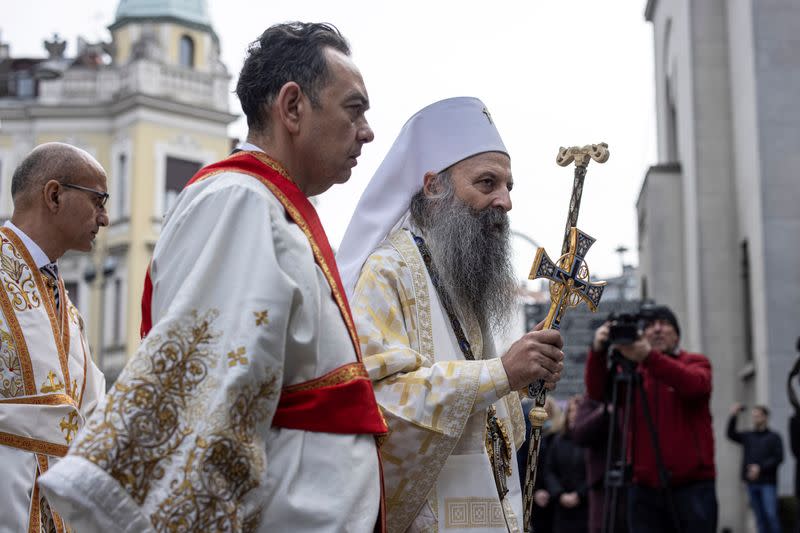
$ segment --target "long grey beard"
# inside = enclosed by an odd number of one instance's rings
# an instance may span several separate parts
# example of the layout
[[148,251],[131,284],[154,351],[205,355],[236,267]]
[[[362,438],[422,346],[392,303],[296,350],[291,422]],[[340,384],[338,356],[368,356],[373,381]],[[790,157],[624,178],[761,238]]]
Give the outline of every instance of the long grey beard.
[[413,210],[415,224],[423,231],[443,288],[448,292],[457,308],[470,310],[483,327],[491,327],[501,331],[506,328],[517,309],[516,302],[518,286],[510,256],[510,231],[508,215],[499,208],[488,208],[481,211],[476,211],[448,192],[443,198],[414,198],[427,204],[423,209]]

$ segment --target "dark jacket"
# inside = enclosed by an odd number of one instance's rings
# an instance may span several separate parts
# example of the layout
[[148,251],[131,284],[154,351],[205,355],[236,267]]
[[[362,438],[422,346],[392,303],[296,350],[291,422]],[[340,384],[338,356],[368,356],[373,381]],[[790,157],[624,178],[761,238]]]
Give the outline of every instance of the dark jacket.
[[[743,456],[741,472],[741,479],[747,483],[766,484],[777,485],[777,468],[783,460],[783,447],[781,438],[778,434],[768,429],[761,431],[746,431],[740,432],[736,430],[737,415],[732,415],[729,419],[727,429],[727,437],[743,446]],[[746,467],[751,464],[757,464],[760,469],[758,478],[752,482],[746,476]]]
[[[551,497],[554,507],[554,533],[582,533],[588,531],[588,508],[586,475],[584,455],[584,450],[573,440],[568,432],[557,434],[546,457],[545,478],[545,485]],[[577,492],[580,502],[576,507],[572,508],[563,507],[559,501],[560,495],[571,492]]]
[[790,446],[795,459],[795,478],[794,482],[795,492],[795,497],[800,499],[800,414],[796,411],[794,415],[789,420],[789,434]]
[[610,417],[603,402],[598,402],[585,395],[578,405],[574,425],[572,429],[572,436],[576,443],[586,450],[585,456],[587,473],[587,484],[591,490],[599,490],[603,488],[606,465],[606,456],[608,433]]
[[[575,442],[584,448],[586,467],[586,481],[589,489],[588,494],[588,533],[601,533],[603,528],[605,491],[604,487],[607,456],[608,432],[611,419],[605,404],[584,396],[578,406],[572,433]],[[616,494],[617,506],[613,513],[614,532],[627,532],[627,516],[624,488],[620,488]]]
[[[712,388],[711,365],[705,355],[681,351],[675,356],[667,355],[653,349],[648,356],[635,370],[641,374],[650,412],[657,433],[662,459],[667,471],[670,486],[677,487],[698,481],[715,479],[714,444],[711,413],[709,406]],[[654,448],[641,404],[640,394],[635,390],[633,404],[632,429],[634,438],[631,448],[634,482],[649,487],[659,487],[660,483]],[[585,369],[585,381],[588,394],[593,400],[603,401],[609,371],[605,353],[597,353],[590,349]],[[619,397],[625,398],[623,390]]]

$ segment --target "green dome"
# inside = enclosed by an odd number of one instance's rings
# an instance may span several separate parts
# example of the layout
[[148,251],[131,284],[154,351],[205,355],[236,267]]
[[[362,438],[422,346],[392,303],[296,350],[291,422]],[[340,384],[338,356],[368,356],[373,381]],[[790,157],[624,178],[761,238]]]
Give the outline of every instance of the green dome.
[[114,23],[109,27],[113,29],[130,20],[167,20],[186,23],[191,26],[196,26],[211,30],[211,22],[208,12],[206,0],[120,0]]

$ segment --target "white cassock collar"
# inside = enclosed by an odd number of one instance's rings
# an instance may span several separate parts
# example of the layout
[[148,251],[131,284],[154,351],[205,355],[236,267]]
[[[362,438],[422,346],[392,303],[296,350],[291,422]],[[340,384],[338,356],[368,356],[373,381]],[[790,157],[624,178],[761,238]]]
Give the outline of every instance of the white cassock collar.
[[255,151],[264,153],[264,150],[263,150],[259,147],[253,144],[246,141],[245,141],[238,143],[237,148],[238,150],[247,151]]
[[428,172],[441,172],[456,163],[479,153],[494,151],[508,153],[487,108],[480,99],[469,97],[457,97],[436,102],[420,110],[408,120],[360,198],[341,243],[336,258],[347,295],[351,297],[364,262],[375,249],[392,231],[406,222],[411,198],[423,185],[424,175]]

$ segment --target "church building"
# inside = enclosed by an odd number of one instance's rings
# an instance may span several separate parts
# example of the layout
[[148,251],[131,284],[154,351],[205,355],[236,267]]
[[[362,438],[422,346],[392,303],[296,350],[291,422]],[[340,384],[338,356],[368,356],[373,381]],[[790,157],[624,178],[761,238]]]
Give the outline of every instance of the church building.
[[[712,410],[716,445],[717,491],[720,504],[720,530],[743,531],[748,505],[740,478],[741,448],[724,437],[731,403],[766,404],[771,411],[770,427],[782,435],[786,459],[779,471],[779,495],[790,496],[794,491],[794,463],[787,432],[789,418],[794,412],[787,398],[787,377],[798,356],[795,343],[800,335],[800,194],[800,105],[800,61],[798,31],[800,24],[800,4],[795,0],[712,0],[697,2],[685,0],[648,0],[645,15],[654,29],[658,161],[647,171],[638,200],[640,279],[643,296],[672,307],[680,318],[683,348],[709,356],[713,370]],[[752,427],[748,416],[740,416],[740,429]]]

